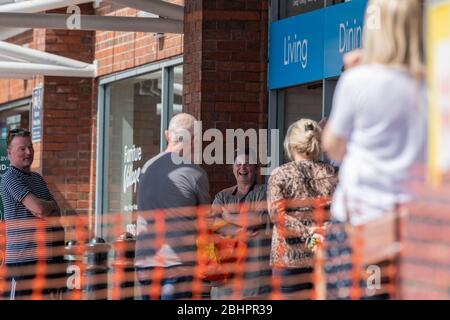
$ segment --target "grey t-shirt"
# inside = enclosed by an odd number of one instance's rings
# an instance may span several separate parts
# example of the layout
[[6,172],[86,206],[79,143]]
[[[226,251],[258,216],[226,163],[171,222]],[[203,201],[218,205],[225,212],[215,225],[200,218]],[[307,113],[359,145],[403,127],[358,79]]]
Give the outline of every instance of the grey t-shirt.
[[[192,164],[177,164],[172,161],[172,153],[163,152],[148,161],[144,166],[140,179],[137,200],[138,205],[137,228],[136,257],[135,266],[140,267],[150,267],[161,266],[166,267],[184,264],[195,264],[197,230],[197,214],[198,206],[210,204],[208,180],[206,172],[200,166]],[[158,239],[163,240],[163,244],[159,246],[155,245]],[[158,213],[164,218],[157,221]]]
[[[213,204],[213,208],[217,211],[225,210],[229,207],[234,209],[240,204],[245,202],[250,212],[257,212],[261,217],[262,222],[260,226],[256,226],[251,229],[264,229],[266,226],[266,221],[264,217],[267,216],[266,206],[263,211],[260,206],[266,202],[267,189],[266,185],[255,185],[252,190],[244,196],[237,195],[237,186],[225,189],[219,192],[215,197]],[[233,234],[238,229],[240,229],[240,227],[233,225],[222,227],[219,233],[227,234],[229,233]],[[232,212],[235,210],[230,209],[227,210],[234,214],[239,214],[236,212]]]

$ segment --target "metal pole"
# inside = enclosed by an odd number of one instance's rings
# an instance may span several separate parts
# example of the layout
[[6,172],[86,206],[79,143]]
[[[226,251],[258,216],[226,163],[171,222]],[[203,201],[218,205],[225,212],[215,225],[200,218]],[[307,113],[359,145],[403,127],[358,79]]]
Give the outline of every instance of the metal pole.
[[[75,5],[92,2],[92,0],[28,0],[30,1],[18,2],[4,5],[0,6],[0,12],[21,13],[32,13],[46,11],[68,6],[71,5]],[[4,40],[22,33],[28,30],[24,28],[5,28],[0,31],[0,40]]]
[[176,4],[166,2],[159,0],[110,0],[113,2],[129,7],[137,9],[151,13],[159,15],[159,16],[182,21],[184,20],[184,7]]
[[0,77],[11,78],[28,78],[33,75],[56,76],[72,77],[95,78],[96,76],[96,64],[89,65],[85,68],[81,68],[79,69],[60,66],[56,66],[43,64],[27,63],[9,62],[0,62]]
[[85,3],[93,2],[93,0],[28,0],[30,1],[17,2],[0,6],[0,12],[17,13],[33,13],[46,11],[66,7],[72,5],[77,5]]
[[[78,30],[102,30],[109,31],[132,32],[170,33],[175,33],[182,34],[184,25],[182,21],[168,19],[156,18],[117,17],[115,16],[96,16],[82,15],[79,17],[80,25]],[[0,13],[0,26],[12,26],[32,28],[69,29],[68,22],[72,21],[73,16],[64,14],[40,14],[18,13]]]

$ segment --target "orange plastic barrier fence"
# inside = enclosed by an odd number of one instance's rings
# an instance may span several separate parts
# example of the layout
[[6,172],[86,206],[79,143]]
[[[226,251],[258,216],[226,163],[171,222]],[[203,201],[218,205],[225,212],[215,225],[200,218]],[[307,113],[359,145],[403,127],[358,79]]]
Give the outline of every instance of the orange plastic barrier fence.
[[[376,294],[370,294],[368,284],[366,256],[368,239],[364,227],[352,228],[352,235],[340,242],[319,241],[310,257],[310,267],[292,268],[271,265],[272,234],[274,225],[282,236],[300,247],[309,245],[310,239],[303,239],[292,234],[283,227],[287,222],[286,218],[291,212],[314,211],[313,225],[317,233],[328,239],[331,227],[328,209],[329,199],[305,199],[280,203],[277,209],[282,213],[272,222],[267,218],[265,223],[255,227],[242,228],[233,239],[213,231],[214,220],[209,206],[190,208],[175,208],[139,213],[140,220],[137,229],[139,233],[144,222],[147,232],[139,235],[140,248],[134,250],[136,240],[131,234],[123,234],[128,223],[120,212],[103,215],[101,235],[106,241],[94,240],[88,229],[90,222],[87,217],[65,217],[62,222],[65,228],[73,231],[74,239],[66,239],[64,234],[51,232],[51,227],[60,225],[61,220],[41,221],[34,226],[36,249],[36,255],[43,258],[27,266],[10,266],[3,261],[0,271],[0,296],[4,299],[69,299],[73,300],[90,299],[168,299],[309,299],[320,300],[332,298],[360,299],[372,296],[394,297],[397,289],[398,270],[397,265],[398,252],[391,255],[392,259],[380,262],[381,277],[375,284]],[[237,217],[238,225],[249,226],[249,212],[258,208],[262,211],[266,210],[266,203],[244,203],[233,209],[240,213]],[[344,247],[344,241],[348,241],[348,250],[339,263],[329,266],[329,255],[335,245]],[[329,296],[328,288],[333,286],[333,282],[338,283],[332,292],[339,292],[338,296]],[[4,248],[8,237],[0,236],[0,248]],[[66,240],[66,247],[48,245]],[[280,252],[274,253],[281,256],[290,255],[281,247]],[[226,229],[229,225],[223,224],[222,228]],[[135,266],[138,257],[141,262]],[[304,253],[298,250],[300,256]]]

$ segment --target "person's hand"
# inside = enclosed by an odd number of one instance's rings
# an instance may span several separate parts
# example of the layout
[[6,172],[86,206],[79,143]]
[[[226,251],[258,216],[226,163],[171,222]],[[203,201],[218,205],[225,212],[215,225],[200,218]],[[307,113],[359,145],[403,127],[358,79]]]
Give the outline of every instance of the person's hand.
[[323,130],[325,127],[328,121],[328,119],[329,118],[325,117],[321,119],[318,124],[321,129]]
[[224,208],[223,207],[222,214],[222,219],[223,219],[229,222],[232,222],[234,217],[233,218],[233,214]]
[[344,55],[344,70],[348,70],[349,69],[357,66],[361,64],[363,59],[363,53],[362,49],[356,49],[352,51],[351,51]]
[[327,227],[325,225],[321,227],[314,227],[310,229],[311,232],[309,233],[314,234],[318,234],[322,236],[326,236],[325,235],[327,231]]
[[211,231],[216,232],[224,227],[229,225],[228,221],[227,221],[223,219],[215,219],[211,224],[209,227]]
[[309,239],[308,237],[307,243],[308,249],[309,249],[313,252],[315,252],[316,251],[318,247],[322,245],[324,241],[324,237],[321,235],[317,233],[314,233]]

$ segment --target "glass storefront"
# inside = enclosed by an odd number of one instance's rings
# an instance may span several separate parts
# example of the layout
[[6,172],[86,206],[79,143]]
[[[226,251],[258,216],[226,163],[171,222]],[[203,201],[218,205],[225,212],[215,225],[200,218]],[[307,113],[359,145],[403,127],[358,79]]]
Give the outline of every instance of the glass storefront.
[[321,105],[322,105],[322,98],[323,90],[322,83],[317,83],[319,84],[304,85],[283,90],[285,97],[285,112],[284,116],[285,130],[285,134],[290,125],[299,119],[299,115],[302,118],[308,118],[313,120],[320,121],[323,116]]
[[183,112],[182,100],[183,90],[183,67],[181,64],[180,66],[176,66],[174,69],[174,75],[173,96],[174,100],[173,105],[173,114],[177,114]]
[[[282,138],[284,138],[290,125],[301,118],[306,118],[319,121],[325,116],[322,106],[323,92],[323,87],[322,82],[318,82],[305,85],[298,86],[280,90],[280,94],[284,95],[284,111],[281,119],[283,126]],[[281,158],[284,164],[289,161],[284,152]]]
[[141,169],[147,160],[160,152],[161,112],[161,94],[162,72],[158,71],[152,73],[120,81],[111,85],[110,90],[110,109],[109,126],[110,130],[109,165],[109,188],[108,211],[112,213],[124,212],[127,219],[127,225],[133,222],[130,213],[137,210],[136,203],[137,186]]
[[280,1],[280,18],[286,18],[294,16],[315,10],[323,8],[327,6],[350,1],[348,0],[291,0]]
[[[156,68],[152,71],[104,84],[104,118],[103,132],[98,134],[106,144],[104,149],[103,160],[98,163],[103,165],[102,175],[96,181],[104,187],[96,189],[104,195],[98,199],[102,202],[98,208],[99,214],[121,214],[123,231],[135,233],[135,228],[137,205],[137,192],[141,170],[145,163],[165,148],[165,142],[163,138],[164,130],[167,129],[168,122],[173,115],[183,111],[182,98],[182,85],[183,67],[179,65],[169,65],[161,68]],[[105,225],[101,231],[102,235],[107,241],[111,240],[109,234],[114,231],[111,225]]]

